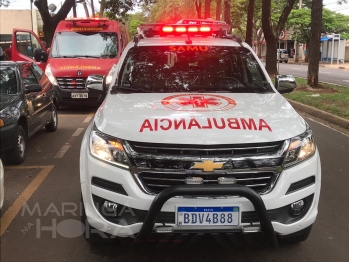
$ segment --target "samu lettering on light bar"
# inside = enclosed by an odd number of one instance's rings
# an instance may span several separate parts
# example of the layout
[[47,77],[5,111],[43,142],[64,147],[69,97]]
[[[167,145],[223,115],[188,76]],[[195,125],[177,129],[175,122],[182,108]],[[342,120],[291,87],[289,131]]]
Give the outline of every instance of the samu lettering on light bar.
[[202,51],[206,52],[204,51],[209,51],[209,47],[207,46],[192,46],[188,45],[186,46],[171,46],[169,47],[169,51],[173,52],[178,51]]
[[145,119],[143,123],[140,128],[139,132],[150,131],[157,131],[164,130],[162,131],[175,130],[180,130],[203,129],[217,129],[248,130],[254,130],[258,131],[269,130],[269,132],[273,132],[271,128],[264,119],[258,119],[256,120],[252,118],[247,119],[243,118],[208,118],[202,121],[198,121],[193,117],[189,119],[182,118],[180,119],[171,119],[167,118],[157,119]]

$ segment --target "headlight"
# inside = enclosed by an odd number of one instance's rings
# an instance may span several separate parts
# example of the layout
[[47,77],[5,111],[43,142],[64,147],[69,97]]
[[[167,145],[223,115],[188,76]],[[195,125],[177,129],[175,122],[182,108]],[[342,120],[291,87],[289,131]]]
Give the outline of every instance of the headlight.
[[91,154],[97,158],[124,168],[129,168],[128,160],[121,141],[115,138],[111,138],[106,135],[99,132],[93,129],[90,135],[90,146]]
[[115,63],[110,70],[107,76],[106,77],[106,84],[108,88],[111,82],[115,71],[117,66]]
[[45,71],[46,76],[49,78],[50,82],[54,85],[58,85],[56,78],[54,77],[50,68],[50,64],[47,64]]
[[285,158],[283,163],[284,167],[288,167],[292,165],[296,164],[305,160],[312,156],[315,152],[316,148],[312,134],[312,132],[309,126],[307,126],[307,130],[302,134],[298,136],[291,139],[288,151]]

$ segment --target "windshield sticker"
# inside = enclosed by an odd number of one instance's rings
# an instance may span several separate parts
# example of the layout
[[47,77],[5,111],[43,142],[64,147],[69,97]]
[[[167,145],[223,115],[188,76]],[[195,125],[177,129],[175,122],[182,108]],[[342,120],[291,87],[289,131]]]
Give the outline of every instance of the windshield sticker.
[[250,130],[263,131],[264,129],[272,132],[271,128],[264,119],[242,118],[207,118],[207,119],[199,121],[193,117],[189,119],[184,118],[178,119],[171,119],[167,118],[157,119],[145,119],[143,123],[140,128],[139,132],[150,131],[157,131],[164,130],[162,131],[175,130],[180,130],[203,129],[215,129]]
[[71,31],[103,31],[103,28],[97,28],[87,27],[83,27],[77,28],[79,27],[75,27],[71,28]]
[[73,66],[60,66],[59,70],[63,70],[76,69],[90,69],[101,70],[101,67],[97,66],[82,66],[77,65]]
[[187,45],[189,46],[171,46],[169,47],[169,51],[173,52],[178,51],[202,51],[206,52],[204,51],[209,51],[209,47],[207,46],[191,46]]
[[206,94],[202,94],[183,94],[170,96],[165,98],[161,101],[162,105],[173,110],[180,111],[198,111],[202,112],[207,111],[219,111],[233,109],[236,105],[236,101],[228,97],[223,96],[219,95]]

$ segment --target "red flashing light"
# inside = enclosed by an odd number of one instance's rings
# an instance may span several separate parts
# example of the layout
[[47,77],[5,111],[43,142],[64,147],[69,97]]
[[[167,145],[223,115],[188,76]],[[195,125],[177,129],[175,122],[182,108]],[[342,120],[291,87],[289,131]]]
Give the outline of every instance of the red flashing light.
[[188,32],[198,32],[199,31],[198,27],[189,27],[188,30]]
[[207,26],[202,26],[204,27],[200,27],[200,32],[210,32],[211,30],[211,28]]
[[187,31],[186,27],[180,26],[181,27],[177,27],[176,26],[175,31],[178,32],[182,33]]
[[164,26],[163,28],[163,32],[173,32],[174,30],[175,29],[171,26]]

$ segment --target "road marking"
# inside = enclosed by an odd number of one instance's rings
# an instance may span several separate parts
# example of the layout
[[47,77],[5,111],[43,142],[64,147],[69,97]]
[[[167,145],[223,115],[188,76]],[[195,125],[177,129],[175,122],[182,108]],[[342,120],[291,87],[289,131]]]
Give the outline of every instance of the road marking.
[[67,151],[71,146],[70,144],[66,143],[57,153],[54,158],[62,158]]
[[297,68],[293,68],[291,69],[298,70],[302,70],[304,69]]
[[68,140],[65,144],[57,153],[54,158],[62,158],[71,146],[71,145],[75,139],[77,137],[81,134],[84,129],[85,128],[77,128],[77,129],[73,134]]
[[85,128],[78,128],[72,136],[79,136],[84,129]]
[[95,113],[96,112],[91,112],[86,118],[83,122],[86,123],[90,122],[90,121],[94,115]]
[[343,80],[341,81],[348,82],[349,82],[349,80]]
[[333,73],[327,72],[318,71],[320,72],[318,73],[325,74],[331,74]]
[[309,117],[305,117],[308,119],[314,122],[324,126],[332,130],[342,134],[343,135],[349,137],[349,135],[340,131],[325,124],[315,120]]
[[42,169],[39,173],[15,201],[8,209],[5,213],[0,219],[0,236],[4,233],[7,228],[11,223],[25,203],[29,200],[32,195],[37,189],[41,184],[53,168],[55,166],[35,166],[29,167],[21,166],[19,167],[7,167],[10,169],[14,169],[37,168],[42,168]]

